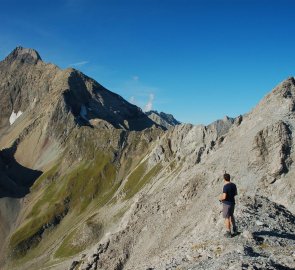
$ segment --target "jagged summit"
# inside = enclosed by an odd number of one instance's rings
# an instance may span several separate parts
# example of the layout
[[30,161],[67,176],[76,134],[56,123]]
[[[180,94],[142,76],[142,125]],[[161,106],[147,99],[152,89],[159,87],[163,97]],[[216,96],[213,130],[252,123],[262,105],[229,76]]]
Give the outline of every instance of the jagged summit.
[[291,93],[293,92],[294,95],[295,91],[295,81],[294,77],[288,77],[287,79],[282,82],[277,86],[273,92],[275,93],[280,92],[285,97],[289,97],[293,95]]
[[23,48],[22,46],[18,46],[4,59],[9,62],[15,61],[19,61],[32,64],[35,64],[39,61],[43,61],[42,60],[39,54],[35,49],[27,48]]
[[163,112],[158,113],[160,112],[153,110],[146,112],[146,115],[152,120],[158,124],[167,128],[181,124],[182,123],[177,120],[176,120],[172,114],[168,114]]

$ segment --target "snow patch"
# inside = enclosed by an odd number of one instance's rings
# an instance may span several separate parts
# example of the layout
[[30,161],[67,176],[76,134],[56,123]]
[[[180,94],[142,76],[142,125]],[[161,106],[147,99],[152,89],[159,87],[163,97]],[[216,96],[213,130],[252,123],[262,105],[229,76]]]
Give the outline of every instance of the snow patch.
[[85,120],[88,121],[87,114],[87,110],[85,106],[83,105],[82,104],[80,112],[80,116]]
[[18,111],[16,114],[13,110],[12,113],[9,119],[10,125],[12,125],[17,119],[18,118],[22,115],[23,112],[22,111]]

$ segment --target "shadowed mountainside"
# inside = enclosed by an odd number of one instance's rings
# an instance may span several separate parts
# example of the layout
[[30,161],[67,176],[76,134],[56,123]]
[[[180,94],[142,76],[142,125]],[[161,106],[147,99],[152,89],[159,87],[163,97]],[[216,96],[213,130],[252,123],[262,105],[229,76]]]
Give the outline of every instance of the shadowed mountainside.
[[16,161],[14,157],[14,154],[16,150],[16,146],[12,146],[11,148],[1,150],[0,153],[0,198],[6,197],[17,198],[21,198],[28,194],[31,186],[33,185],[35,181],[42,173],[41,171],[35,170],[30,169],[23,166]]

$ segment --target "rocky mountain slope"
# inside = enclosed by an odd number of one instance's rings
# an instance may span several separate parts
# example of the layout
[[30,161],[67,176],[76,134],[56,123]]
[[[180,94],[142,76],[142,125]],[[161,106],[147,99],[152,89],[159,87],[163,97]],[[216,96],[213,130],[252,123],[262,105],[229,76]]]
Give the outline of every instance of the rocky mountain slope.
[[[136,197],[129,213],[124,216],[122,223],[123,229],[99,244],[83,258],[77,258],[71,269],[294,269],[295,265],[294,256],[295,227],[294,204],[294,170],[292,166],[294,158],[294,141],[293,137],[294,123],[294,113],[295,81],[291,77],[276,88],[250,113],[234,120],[224,119],[226,129],[220,129],[222,121],[206,127],[202,126],[180,125],[164,134],[149,157],[149,163],[164,164],[162,172]],[[236,213],[238,225],[241,234],[231,239],[224,239],[223,234],[224,230],[217,196],[223,185],[221,176],[224,169],[231,173],[239,190]]]
[[[70,209],[76,208],[83,212],[80,207],[87,208],[88,204],[100,193],[100,198],[104,196],[118,185],[126,171],[130,170],[144,153],[149,141],[163,130],[148,118],[139,108],[129,103],[116,94],[109,91],[93,80],[76,70],[72,69],[61,70],[57,66],[43,62],[35,50],[18,47],[0,63],[0,78],[1,84],[0,91],[1,101],[0,124],[0,173],[1,197],[10,197],[16,200],[0,199],[0,205],[4,205],[0,217],[1,224],[8,224],[1,229],[1,240],[6,243],[1,249],[0,258],[6,257],[11,253],[15,257],[20,257],[26,254],[29,249],[40,242],[47,227],[55,227],[68,213]],[[86,171],[91,180],[88,186],[83,184],[84,176],[75,177],[77,171]],[[122,155],[126,156],[122,162],[126,165],[119,171]],[[131,159],[128,155],[128,150],[138,156]],[[81,189],[86,188],[85,194],[79,195]],[[10,218],[9,209],[13,212],[14,219]],[[22,197],[28,193],[31,186],[31,192],[23,200]],[[128,141],[138,145],[136,149]],[[73,184],[73,178],[80,183]],[[105,185],[105,189],[101,189],[101,184]],[[43,175],[35,182],[41,173]]]
[[151,110],[151,111],[146,112],[147,116],[156,123],[168,129],[170,127],[172,127],[181,124],[180,122],[175,119],[173,115],[164,113],[165,112],[160,112],[160,113],[156,111]]
[[[295,206],[294,177],[295,79],[290,78],[280,84],[249,113],[234,119],[226,117],[207,126],[183,124],[165,130],[153,122],[137,108],[76,70],[62,70],[51,64],[43,63],[38,53],[29,49],[18,48],[0,64],[0,68],[1,122],[0,156],[1,190],[6,190],[4,198],[0,198],[0,241],[5,244],[1,247],[1,269],[156,269],[295,269]],[[241,234],[228,240],[223,237],[224,228],[218,196],[223,186],[222,176],[224,169],[231,174],[239,192],[236,209],[237,223]],[[18,166],[35,177],[16,177],[13,173]],[[16,196],[12,196],[13,185],[24,192]],[[7,182],[12,184],[1,188]]]

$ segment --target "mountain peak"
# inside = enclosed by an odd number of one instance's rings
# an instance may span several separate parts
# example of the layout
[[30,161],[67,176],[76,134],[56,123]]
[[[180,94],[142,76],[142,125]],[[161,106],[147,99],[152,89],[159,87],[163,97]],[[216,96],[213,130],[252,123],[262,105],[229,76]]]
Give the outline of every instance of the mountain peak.
[[15,61],[19,61],[31,64],[36,64],[39,60],[42,61],[42,60],[39,54],[36,50],[29,48],[24,48],[20,46],[18,46],[7,56],[5,60],[10,62]]
[[155,122],[160,125],[166,127],[164,128],[169,128],[169,127],[181,124],[181,122],[177,121],[172,114],[168,114],[163,112],[158,113],[160,112],[153,110],[146,112],[146,115]]
[[[295,81],[294,77],[288,77],[288,78],[279,84],[274,90],[275,93],[277,93],[277,92],[281,94],[285,97],[286,95],[289,96],[291,90],[294,91]],[[270,96],[272,93],[271,91]]]

